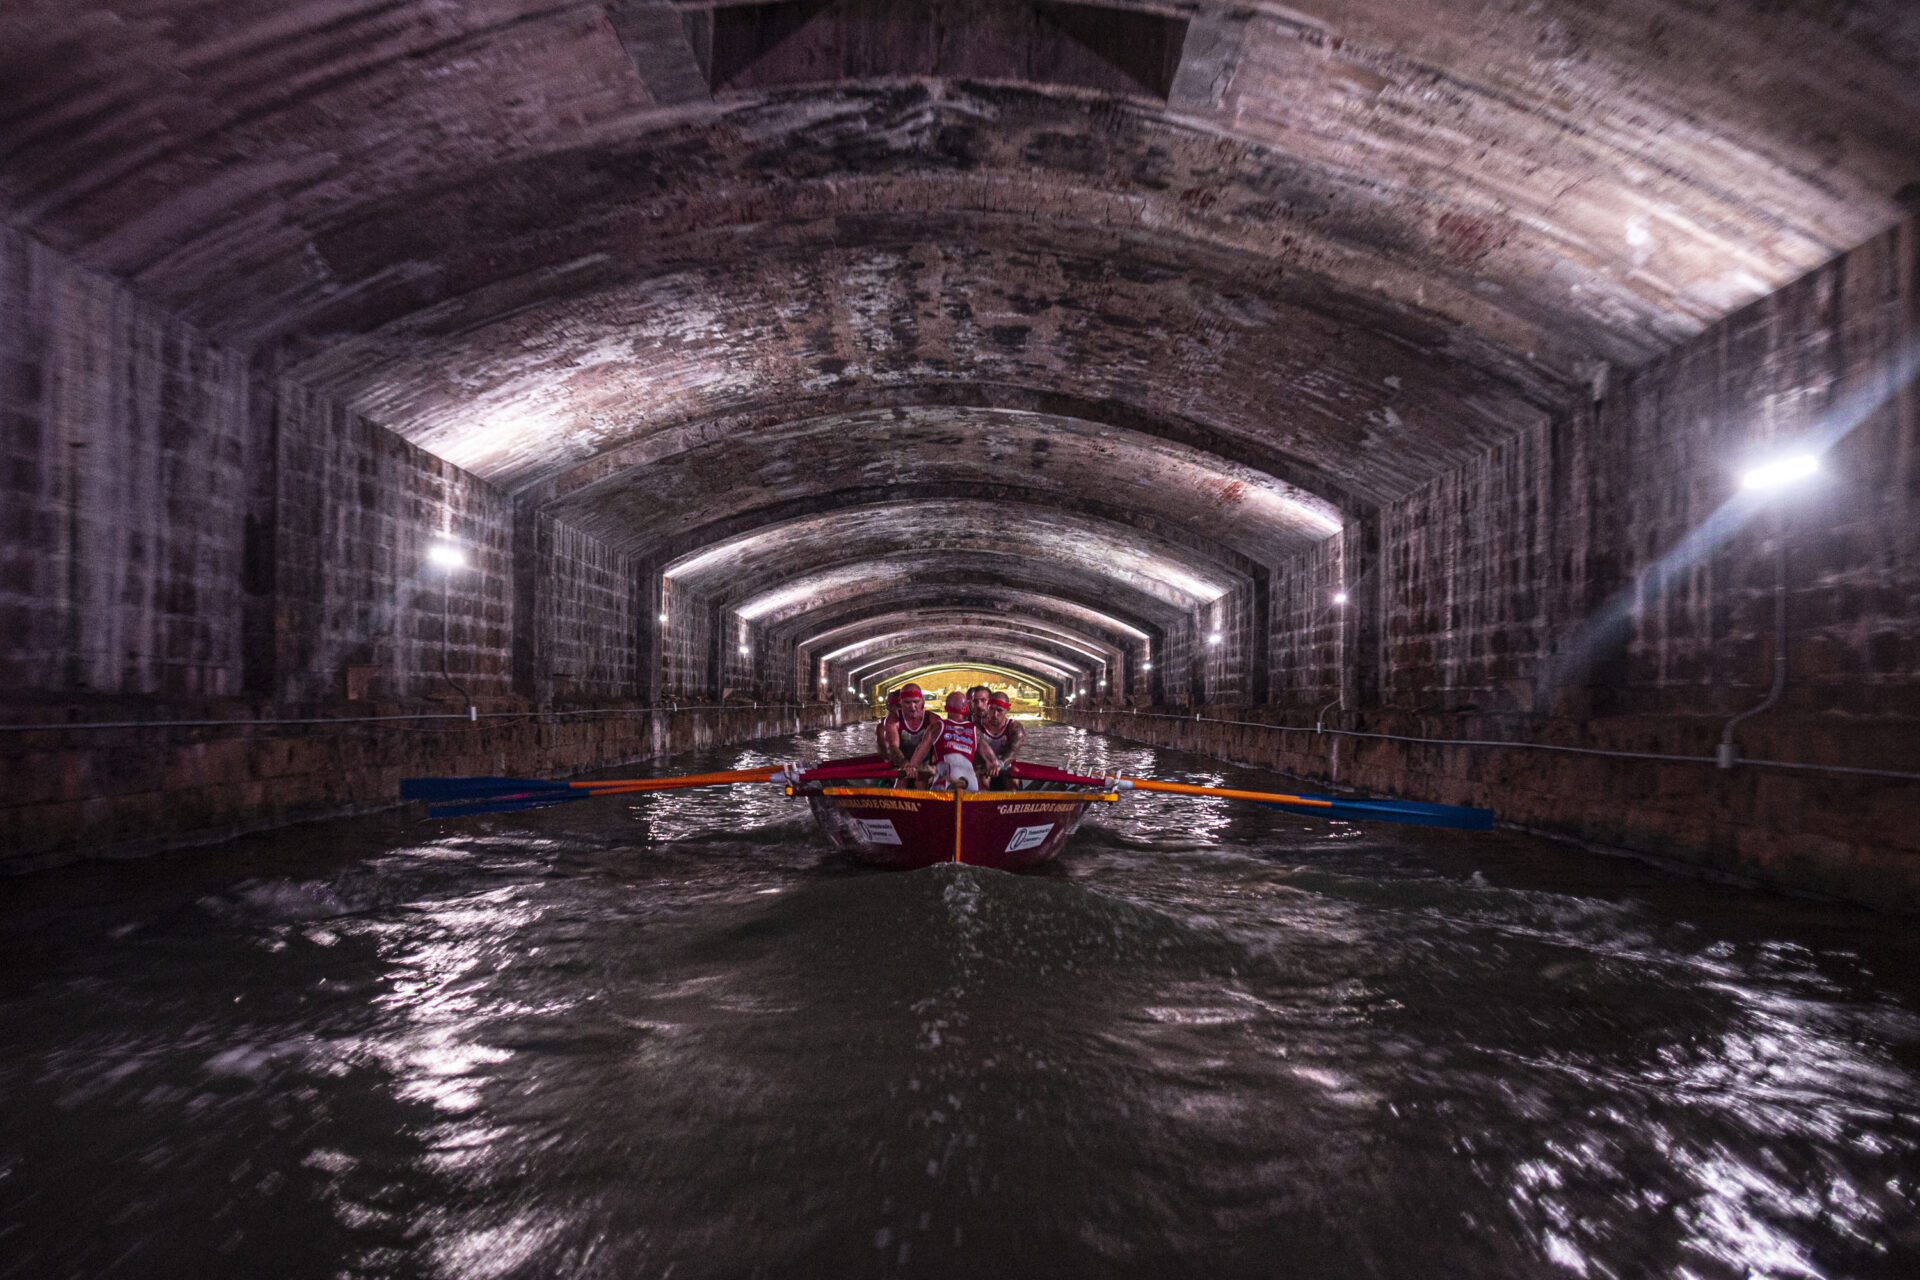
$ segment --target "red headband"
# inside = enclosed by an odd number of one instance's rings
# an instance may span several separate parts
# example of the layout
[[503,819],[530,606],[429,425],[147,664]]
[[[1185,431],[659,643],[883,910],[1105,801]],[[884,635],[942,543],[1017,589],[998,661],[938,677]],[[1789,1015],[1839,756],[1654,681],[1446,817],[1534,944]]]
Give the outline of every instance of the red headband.
[[1005,695],[996,693],[990,696],[989,705],[1005,709],[1010,707],[1010,701]]

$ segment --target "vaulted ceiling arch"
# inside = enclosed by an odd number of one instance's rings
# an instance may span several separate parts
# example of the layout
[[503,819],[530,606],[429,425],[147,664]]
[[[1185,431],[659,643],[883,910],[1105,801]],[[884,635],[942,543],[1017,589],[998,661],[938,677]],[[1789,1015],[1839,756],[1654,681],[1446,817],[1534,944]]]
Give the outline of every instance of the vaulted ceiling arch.
[[[983,448],[996,449],[996,438],[1024,427],[1069,433],[1075,441],[1097,440],[1121,462],[1160,455],[1180,468],[1221,471],[1223,482],[1274,482],[1276,498],[1320,500],[1324,516],[1367,511],[1371,503],[1270,435],[1234,434],[1194,417],[1183,408],[1149,411],[1125,399],[1085,397],[1056,385],[1020,385],[981,379],[920,379],[890,384],[838,383],[822,390],[778,397],[763,396],[721,414],[677,421],[601,451],[515,493],[528,505],[579,518],[607,489],[624,490],[636,476],[697,470],[718,450],[729,450],[743,440],[790,441],[797,450],[840,435],[895,445],[916,434],[956,444],[979,439]],[[1285,405],[1275,405],[1271,412],[1284,416]],[[1382,383],[1382,393],[1400,390]]]
[[1078,637],[1010,619],[960,619],[909,619],[894,628],[851,641],[820,657],[829,670],[854,668],[877,655],[896,652],[903,648],[930,645],[1004,642],[1054,654],[1080,663],[1103,678],[1110,678],[1117,656],[1111,651]]
[[985,597],[957,597],[949,593],[936,600],[904,608],[864,609],[850,617],[810,618],[808,629],[793,638],[795,653],[801,663],[830,652],[839,645],[909,620],[916,622],[931,618],[1003,619],[1013,624],[1041,626],[1079,637],[1116,656],[1147,647],[1148,634],[1091,610],[1029,594],[1018,601]]
[[805,431],[768,430],[630,471],[547,511],[627,554],[669,563],[774,526],[831,512],[949,501],[968,501],[1081,514],[1184,545],[1250,575],[1341,530],[1340,514],[1328,504],[1259,472],[1156,444],[1110,428],[1092,429],[1054,417],[943,411],[871,416],[864,421],[818,420]]
[[[862,685],[849,687],[849,694],[869,697],[876,703],[895,689],[957,665],[949,662],[928,663],[910,659],[905,665],[892,664],[884,673],[868,674]],[[1057,699],[1060,691],[1054,680],[1027,670],[1000,662],[970,661],[963,664],[976,670],[1038,687],[1044,700]]]
[[1017,566],[1021,560],[1065,566],[1090,581],[1107,581],[1185,611],[1213,602],[1249,580],[1246,576],[1189,548],[1122,525],[1028,508],[1004,508],[964,499],[883,506],[830,513],[787,522],[686,557],[665,568],[665,577],[677,590],[690,590],[751,622],[788,610],[840,586],[856,587],[871,576],[987,560]]
[[988,663],[996,663],[1036,671],[1064,694],[1084,689],[1092,682],[1089,669],[1041,649],[1015,644],[1002,644],[996,636],[985,643],[969,640],[907,646],[847,668],[845,678],[865,694],[877,683],[901,672],[925,667]]
[[[1090,634],[1100,633],[1107,618],[1143,635],[1145,648],[1156,652],[1163,644],[1167,626],[1181,621],[1185,616],[1153,601],[1160,613],[1132,613],[1125,602],[1089,589],[1085,582],[1048,583],[1042,588],[1014,586],[981,572],[953,573],[936,570],[891,580],[875,589],[821,602],[813,609],[765,627],[765,633],[777,640],[802,645],[818,630],[847,623],[858,624],[916,609],[948,603],[985,612],[1000,610],[1029,612],[1037,616],[1054,618]],[[1110,636],[1117,648],[1136,638],[1124,630]]]
[[[1603,331],[1665,330],[1688,312],[1742,301],[1687,261],[1744,247],[1750,289],[1777,283],[1890,219],[1914,130],[1913,11],[1894,0],[1854,5],[1838,20],[1819,5],[1775,4],[1730,21],[1679,2],[1517,11],[1362,0],[1336,7],[1194,4],[1187,16],[1208,33],[1180,58],[1204,80],[1166,98],[1048,86],[904,72],[741,92],[674,88],[657,39],[625,40],[603,4],[399,9],[392,5],[219,3],[192,23],[89,22],[88,6],[21,0],[5,33],[27,80],[6,197],[61,244],[187,308],[204,298],[211,314],[279,313],[462,274],[441,256],[468,239],[496,247],[581,237],[572,214],[633,207],[649,228],[680,207],[692,226],[720,211],[858,217],[832,193],[889,176],[947,175],[986,190],[937,196],[928,204],[968,208],[1009,179],[1025,213],[1057,216],[1056,187],[1124,193],[1130,205],[1105,221],[1285,231],[1310,260],[1384,278],[1372,288],[1435,292],[1452,272],[1554,299],[1555,329],[1589,305]],[[1635,205],[1659,215],[1660,259],[1633,281],[1618,224]],[[410,255],[380,250],[410,220],[421,228]],[[870,202],[876,213],[908,208],[896,190]],[[1417,261],[1414,271],[1381,272],[1395,257]],[[851,66],[823,45],[821,66]]]
[[752,402],[782,404],[841,386],[902,386],[940,380],[1051,387],[1088,401],[1121,400],[1148,417],[1184,416],[1299,458],[1343,488],[1374,502],[1403,494],[1442,467],[1488,447],[1565,399],[1569,384],[1538,385],[1524,358],[1418,313],[1369,301],[1338,299],[1287,273],[1263,283],[1237,263],[1208,272],[1184,256],[1117,242],[1047,251],[1044,229],[1013,225],[1004,244],[965,227],[896,244],[809,245],[787,257],[770,245],[722,271],[710,264],[586,293],[561,285],[544,304],[517,298],[489,317],[435,316],[335,344],[327,358],[300,363],[294,374],[446,459],[506,487],[521,488],[637,435],[677,422],[736,414]]

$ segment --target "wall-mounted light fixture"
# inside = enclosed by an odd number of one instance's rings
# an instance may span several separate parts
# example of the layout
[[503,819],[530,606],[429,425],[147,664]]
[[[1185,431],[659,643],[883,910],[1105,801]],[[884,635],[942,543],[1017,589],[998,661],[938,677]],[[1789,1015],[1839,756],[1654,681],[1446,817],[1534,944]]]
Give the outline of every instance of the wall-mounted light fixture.
[[1337,590],[1332,597],[1332,602],[1336,605],[1346,605],[1349,601],[1349,595],[1347,591],[1343,590]]
[[1747,470],[1741,477],[1742,486],[1747,489],[1762,490],[1779,488],[1816,474],[1819,469],[1818,455],[1809,453],[1783,457]]
[[[443,678],[447,684],[461,695],[466,705],[466,714],[469,721],[477,719],[477,710],[468,689],[451,676],[449,655],[450,641],[450,609],[451,585],[450,581],[444,585],[441,593],[442,613],[440,664]],[[426,555],[429,562],[439,568],[450,577],[451,573],[466,566],[465,556],[460,546],[448,540],[442,539],[429,544]]]
[[1149,660],[1142,663],[1142,669],[1149,672],[1152,668],[1152,662]]
[[[1788,563],[1787,530],[1782,517],[1776,511],[1775,562],[1773,676],[1769,691],[1759,703],[1729,718],[1724,724],[1721,739],[1716,750],[1716,762],[1720,769],[1732,769],[1741,757],[1735,738],[1736,730],[1744,721],[1773,709],[1784,694],[1788,672]],[[1751,490],[1771,490],[1785,487],[1817,474],[1820,459],[1813,453],[1784,456],[1745,471],[1741,479],[1743,488]]]
[[1208,638],[1208,643],[1213,646],[1220,646],[1223,642],[1223,634],[1218,631],[1213,631]]
[[744,656],[750,654],[750,646],[743,642],[739,647],[739,653]]
[[658,614],[658,622],[663,626],[667,624],[669,620],[669,615],[664,611]]

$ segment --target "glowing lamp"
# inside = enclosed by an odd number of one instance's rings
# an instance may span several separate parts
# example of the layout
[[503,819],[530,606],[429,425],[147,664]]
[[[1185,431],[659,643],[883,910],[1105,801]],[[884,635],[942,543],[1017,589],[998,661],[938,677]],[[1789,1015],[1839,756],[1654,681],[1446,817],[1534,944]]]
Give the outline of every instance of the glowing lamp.
[[1749,470],[1742,477],[1742,486],[1747,489],[1762,490],[1779,488],[1815,474],[1819,469],[1819,458],[1813,454],[1801,454],[1778,459]]
[[452,570],[465,567],[466,562],[464,554],[460,547],[450,542],[440,541],[430,545],[427,551],[427,558],[429,562],[445,570]]
[[1333,597],[1333,603],[1336,605],[1346,605],[1349,601],[1349,594],[1344,590],[1340,590],[1335,593]]
[[1223,636],[1221,632],[1216,631],[1209,634],[1208,641],[1209,645],[1218,646],[1223,642]]

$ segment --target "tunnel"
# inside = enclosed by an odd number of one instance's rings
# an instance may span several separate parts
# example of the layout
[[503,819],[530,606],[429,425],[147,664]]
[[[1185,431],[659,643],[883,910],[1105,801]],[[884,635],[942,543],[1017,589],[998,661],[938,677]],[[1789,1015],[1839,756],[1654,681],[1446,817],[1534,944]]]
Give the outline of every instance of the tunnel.
[[[1032,876],[950,868],[862,878],[803,825],[779,826],[772,800],[676,792],[583,820],[577,840],[656,851],[647,882],[692,912],[712,872],[678,851],[765,825],[761,864],[833,867],[805,890],[825,931],[794,954],[855,969],[851,940],[907,946],[850,905],[857,891],[916,929],[917,963],[959,977],[885,1006],[916,1024],[920,1051],[986,1014],[943,993],[1018,981],[975,932],[998,920],[1052,976],[1184,955],[1198,985],[1276,962],[1228,962],[1198,903],[1240,892],[1216,852],[1318,839],[1331,859],[1363,857],[1374,827],[1124,795],[1128,771],[1238,794],[1472,812],[1494,825],[1406,838],[1352,881],[1499,884],[1531,901],[1647,901],[1647,951],[1708,965],[1686,928],[1760,948],[1724,991],[1669,992],[1733,1043],[1787,952],[1878,1028],[1833,1040],[1833,1071],[1912,1084],[1918,993],[1878,975],[1914,969],[1898,923],[1920,910],[1920,11],[1910,0],[8,0],[0,9],[0,803],[14,1013],[40,1019],[0,1066],[0,1084],[48,1089],[87,1035],[135,1035],[143,1007],[71,1027],[50,995],[97,924],[103,955],[203,915],[192,947],[314,948],[382,857],[584,858],[558,815],[427,817],[404,779],[493,778],[535,788],[775,770],[889,750],[890,697],[976,683],[1010,699],[1023,760],[1117,791]],[[745,1218],[683,1168],[648,1200],[460,1219],[465,1192],[391,1175],[413,1204],[411,1226],[342,1191],[380,1161],[344,1138],[264,1157],[233,1211],[193,1197],[176,1244],[143,1226],[114,1245],[53,1231],[31,1206],[65,1188],[84,1200],[123,1173],[108,1086],[30,1105],[0,1130],[0,1252],[27,1241],[23,1274],[1409,1274],[1437,1255],[1457,1274],[1913,1275],[1912,1167],[1891,1182],[1822,1146],[1673,1185],[1673,1150],[1606,1171],[1535,1152],[1527,1193],[1415,1207],[1438,1254],[1387,1227],[1385,1202],[1299,1208],[1330,1188],[1381,1185],[1358,1115],[1468,1107],[1319,1066],[1324,1124],[1292,1133],[1314,1161],[1235,1201],[1251,1152],[1204,1161],[1272,1118],[1207,1129],[1207,1101],[1122,1080],[1104,1103],[1160,1134],[1162,1146],[1112,1186],[1088,1173],[1122,1129],[1101,1111],[1098,1133],[1032,1152],[1051,1178],[1086,1179],[1085,1202],[889,1210],[855,1229],[778,1227],[805,1216],[803,1179],[725,1145],[712,1158],[766,1195]],[[837,997],[791,986],[770,937],[810,937],[772,871],[735,946],[739,1002],[785,1002],[832,1026]],[[705,1094],[633,1123],[690,1153],[716,1133],[778,1128],[716,1039],[690,1063],[757,1120],[706,1116]],[[268,1088],[319,1031],[194,1048],[206,1097]],[[349,1059],[328,1079],[389,1072],[378,1103],[393,1133],[427,1133],[409,1107],[464,1114],[409,1051]],[[1639,954],[1628,924],[1501,898],[1529,946]],[[915,1160],[985,1205],[1010,1168],[945,1148]],[[912,1123],[960,1135],[960,1077],[914,1079]],[[1819,1164],[1851,1208],[1826,1228],[1780,1226]],[[1908,1122],[1829,1098],[1896,1165],[1920,1151]],[[1077,1017],[1176,1007],[1087,978]],[[1128,859],[1175,846],[1205,856],[1177,892]],[[1627,988],[1596,986],[1566,1007],[1623,1035]],[[1158,943],[1124,942],[1143,902],[1188,904]],[[44,1138],[63,1107],[96,1127],[67,1165]],[[1622,1214],[1619,1186],[1665,1199],[1666,1226]],[[838,1171],[906,1158],[821,1146],[814,1165]],[[1731,1184],[1779,1202],[1735,1230]],[[1229,1091],[1246,1115],[1290,1084]],[[1030,1109],[1048,1113],[1042,1068],[1022,1078]],[[188,1121],[148,1120],[174,1157]],[[1406,915],[1355,926],[1378,949]],[[173,1203],[127,1173],[128,1203]],[[1332,894],[1331,881],[1288,881],[1287,895]]]

